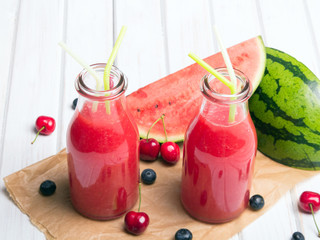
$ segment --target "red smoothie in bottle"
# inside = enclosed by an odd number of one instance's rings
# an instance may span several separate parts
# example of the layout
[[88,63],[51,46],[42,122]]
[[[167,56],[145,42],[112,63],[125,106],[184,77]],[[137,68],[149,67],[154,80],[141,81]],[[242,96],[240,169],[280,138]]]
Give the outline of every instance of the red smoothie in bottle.
[[[90,218],[104,220],[118,217],[134,206],[138,198],[139,160],[138,146],[139,142],[138,131],[130,115],[126,110],[124,91],[127,85],[122,85],[123,90],[116,91],[108,94],[109,100],[98,100],[96,97],[94,101],[82,91],[77,89],[81,96],[78,101],[77,109],[69,125],[67,136],[68,164],[70,192],[73,206],[79,213]],[[110,113],[107,113],[106,101],[108,101]],[[115,88],[121,88],[115,83]]]
[[[254,126],[248,111],[247,101],[251,93],[247,90],[243,89],[237,98],[231,100],[227,96],[220,97],[218,93],[209,93],[214,90],[204,87],[201,89],[205,96],[200,112],[193,120],[190,124],[186,133],[183,154],[183,166],[181,190],[181,200],[183,205],[190,215],[204,222],[217,223],[229,221],[240,215],[248,205],[248,201],[250,196],[250,189],[257,146],[257,139]],[[231,101],[236,109],[234,122],[229,120]]]

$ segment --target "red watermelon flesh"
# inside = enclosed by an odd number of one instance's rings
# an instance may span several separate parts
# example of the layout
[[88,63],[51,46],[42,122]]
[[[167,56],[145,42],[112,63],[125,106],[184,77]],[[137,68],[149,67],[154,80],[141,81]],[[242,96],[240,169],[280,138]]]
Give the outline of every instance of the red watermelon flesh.
[[[202,77],[208,72],[196,63],[154,82],[130,94],[127,98],[128,107],[138,126],[140,137],[145,139],[150,126],[163,114],[165,114],[165,123],[168,139],[168,141],[178,142],[183,141],[185,132],[189,123],[198,112],[202,101],[202,95],[200,91],[199,84]],[[228,48],[228,53],[234,68],[240,70],[248,77],[252,84],[254,90],[257,88],[263,76],[265,68],[266,58],[265,48],[261,37],[258,36]],[[163,127],[160,120],[150,131],[149,138],[154,138],[161,142],[165,142],[165,137]],[[210,65],[215,68],[222,67],[226,67],[221,53],[220,52],[203,59]]]

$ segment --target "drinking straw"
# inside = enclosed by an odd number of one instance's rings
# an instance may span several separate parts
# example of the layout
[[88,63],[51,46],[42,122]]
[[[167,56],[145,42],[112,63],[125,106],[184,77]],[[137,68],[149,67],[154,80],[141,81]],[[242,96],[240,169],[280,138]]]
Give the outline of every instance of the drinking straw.
[[[235,87],[236,90],[237,88],[237,80],[235,74],[230,58],[226,49],[227,48],[225,48],[218,30],[216,26],[214,26],[214,32],[218,41],[219,46],[225,63],[227,68],[227,70],[231,80],[231,82]],[[235,120],[236,106],[236,105],[232,104],[234,105],[230,105],[229,118],[229,122],[233,122]]]
[[[124,36],[127,29],[127,27],[123,25],[117,39],[110,56],[108,60],[107,64],[104,70],[104,75],[103,79],[104,83],[104,90],[109,90],[110,88],[110,80],[109,82],[110,76],[111,68],[113,64],[118,51]],[[109,101],[106,101],[105,104],[107,113],[110,114],[110,106]]]
[[234,70],[232,66],[232,64],[230,58],[226,49],[222,41],[221,36],[219,33],[218,29],[215,25],[214,27],[214,32],[218,41],[219,46],[225,63],[232,83],[236,86],[235,87],[237,86],[237,82]]
[[72,57],[84,68],[93,76],[96,81],[96,89],[99,90],[101,89],[101,81],[99,77],[95,71],[91,66],[86,63],[78,56],[63,42],[59,42],[58,44]]
[[[235,94],[236,92],[236,90],[235,85],[226,78],[221,74],[200,58],[194,54],[193,53],[189,53],[188,56],[192,58],[195,61],[201,66],[214,76],[224,84],[230,89],[231,94]],[[233,122],[235,117],[235,110],[232,110],[231,106],[230,105],[229,118],[229,122]]]
[[127,28],[126,26],[122,26],[122,27],[117,39],[110,56],[108,60],[107,64],[104,70],[104,76],[103,78],[104,82],[104,86],[105,90],[109,90],[110,86],[109,85],[110,71],[120,46]]
[[189,53],[188,56],[191,58],[206,70],[214,76],[230,89],[232,95],[233,94],[235,93],[235,87],[230,81],[217,71],[204,61],[200,58],[194,54],[193,53]]

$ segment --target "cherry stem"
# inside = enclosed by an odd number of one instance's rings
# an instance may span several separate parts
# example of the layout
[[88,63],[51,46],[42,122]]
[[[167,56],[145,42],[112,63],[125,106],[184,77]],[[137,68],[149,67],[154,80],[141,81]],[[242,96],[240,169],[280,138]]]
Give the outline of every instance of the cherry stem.
[[138,212],[140,212],[141,202],[141,183],[139,183],[139,203]]
[[161,116],[164,130],[165,136],[166,143],[168,141],[167,136],[167,134],[164,121],[164,114]]
[[162,119],[163,119],[164,115],[163,113],[161,116],[161,117],[156,120],[151,126],[148,131],[146,139],[148,143],[148,140],[149,134],[151,130],[156,123]]
[[318,233],[318,237],[320,237],[320,232],[317,224],[315,218],[313,209],[313,205],[310,203],[309,202],[309,206],[311,210],[314,222],[316,226]]
[[33,144],[35,142],[41,131],[45,129],[45,126],[43,126],[37,133],[35,139],[30,143]]

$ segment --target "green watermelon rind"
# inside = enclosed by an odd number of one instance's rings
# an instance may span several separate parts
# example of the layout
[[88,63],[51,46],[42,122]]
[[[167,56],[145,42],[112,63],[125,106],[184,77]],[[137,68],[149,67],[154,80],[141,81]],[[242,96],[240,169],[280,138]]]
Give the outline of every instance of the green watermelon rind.
[[[168,135],[167,141],[169,142],[173,142],[177,143],[185,141],[184,140],[184,135],[179,135],[171,136],[173,135],[169,136]],[[165,137],[162,135],[152,134],[151,137],[156,139],[159,143],[165,143],[166,141]],[[146,139],[147,137],[147,131],[144,131],[139,129],[139,135],[141,139]]]
[[272,48],[266,48],[267,58],[266,69],[262,81],[254,94],[249,101],[249,107],[251,116],[257,130],[258,142],[258,148],[263,154],[277,162],[292,167],[307,170],[320,170],[320,124],[316,122],[320,117],[320,81],[305,65],[286,53]]

